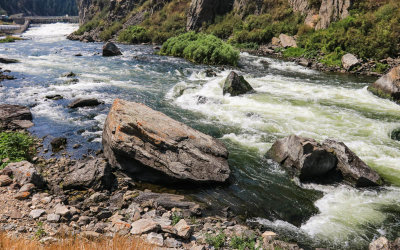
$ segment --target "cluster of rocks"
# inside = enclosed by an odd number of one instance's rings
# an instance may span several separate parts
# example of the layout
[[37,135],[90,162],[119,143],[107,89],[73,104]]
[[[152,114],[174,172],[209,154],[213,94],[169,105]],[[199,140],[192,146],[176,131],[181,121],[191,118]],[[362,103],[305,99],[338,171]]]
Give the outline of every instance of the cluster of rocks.
[[[4,81],[5,80],[12,80],[17,79],[13,76],[8,74],[6,74],[12,72],[9,70],[2,70],[1,66],[0,69],[0,82]],[[5,64],[18,63],[19,61],[14,59],[2,58],[0,58],[0,63]]]

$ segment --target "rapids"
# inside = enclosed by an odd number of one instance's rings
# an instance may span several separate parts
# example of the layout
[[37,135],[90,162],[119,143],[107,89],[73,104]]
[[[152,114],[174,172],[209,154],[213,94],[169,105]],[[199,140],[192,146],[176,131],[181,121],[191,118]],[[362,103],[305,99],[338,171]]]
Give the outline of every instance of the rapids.
[[[1,103],[29,105],[33,113],[35,126],[30,130],[33,134],[44,139],[44,147],[48,148],[50,139],[65,135],[68,139],[68,152],[73,157],[80,157],[84,154],[91,154],[100,148],[102,128],[109,108],[116,97],[143,103],[197,129],[220,139],[226,144],[230,152],[230,165],[233,171],[232,181],[226,186],[179,191],[186,193],[218,210],[228,206],[237,213],[247,218],[249,223],[261,224],[265,229],[272,229],[287,238],[296,240],[305,247],[328,247],[344,249],[365,249],[371,240],[383,235],[391,239],[400,236],[400,188],[395,186],[400,184],[400,142],[391,140],[390,133],[393,129],[400,127],[400,106],[390,101],[378,98],[367,91],[366,87],[374,78],[316,72],[293,63],[275,59],[256,57],[242,52],[239,71],[250,83],[257,93],[236,97],[222,96],[222,82],[232,69],[212,67],[217,73],[217,77],[205,77],[204,70],[210,67],[202,65],[195,65],[181,59],[155,55],[153,49],[147,46],[119,45],[124,55],[120,57],[106,58],[101,57],[102,44],[68,41],[65,36],[75,30],[78,26],[70,24],[50,24],[31,27],[23,36],[29,40],[0,45],[0,57],[18,59],[22,63],[2,65],[3,69],[10,69],[17,80],[1,82],[0,93]],[[344,185],[328,186],[309,184],[303,185],[291,178],[275,163],[265,158],[264,154],[276,139],[293,134],[311,137],[320,141],[327,138],[333,138],[344,142],[368,164],[394,185],[376,189],[355,189]],[[95,97],[106,103],[97,107],[70,110],[65,106],[76,97]],[[72,71],[77,74],[78,83],[69,83],[61,74]],[[57,101],[46,100],[45,95],[60,94],[65,98]],[[82,148],[75,150],[71,146],[82,143]],[[51,153],[42,150],[41,154],[49,158]],[[84,56],[80,57],[73,56],[79,53]]]

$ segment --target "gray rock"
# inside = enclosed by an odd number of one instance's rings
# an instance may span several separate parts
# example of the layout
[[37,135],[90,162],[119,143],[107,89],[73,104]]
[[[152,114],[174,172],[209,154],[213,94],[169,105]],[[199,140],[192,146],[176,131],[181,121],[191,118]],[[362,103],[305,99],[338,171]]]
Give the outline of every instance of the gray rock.
[[91,188],[95,190],[98,190],[111,187],[114,182],[114,177],[111,172],[111,168],[104,159],[99,158],[91,160],[84,162],[79,162],[74,165],[70,169],[69,173],[65,177],[63,183],[63,189],[66,190],[76,189],[81,190],[85,190]]
[[146,181],[159,182],[183,181],[196,182],[225,182],[231,174],[227,160],[228,152],[225,146],[219,141],[187,126],[169,117],[142,104],[117,99],[112,106],[105,123],[103,134],[103,141],[104,153],[112,166],[121,168],[124,172]]
[[400,66],[396,66],[398,67],[393,68],[390,72],[383,76],[375,82],[368,87],[368,90],[372,92],[374,94],[380,97],[390,99],[400,104]]
[[12,173],[14,181],[16,181],[20,186],[24,186],[25,184],[30,183],[34,184],[35,186],[39,188],[44,186],[44,182],[41,176],[37,171],[33,164],[27,161],[20,161],[22,162],[12,163],[8,164],[4,170],[2,171],[5,173]]
[[107,57],[114,56],[122,55],[121,51],[119,49],[115,44],[111,42],[107,42],[103,47],[103,56]]
[[80,98],[71,102],[68,106],[70,108],[90,107],[97,106],[104,103],[96,99],[92,98],[86,99]]
[[19,63],[19,61],[15,59],[0,58],[0,63],[6,64]]
[[225,81],[223,88],[223,93],[224,95],[229,93],[232,96],[236,96],[247,93],[253,91],[253,89],[250,85],[244,78],[243,76],[239,76],[238,74],[233,71],[228,75],[228,76]]
[[58,94],[53,94],[55,95],[46,95],[45,98],[48,99],[55,100],[59,100],[63,99],[63,96],[62,96]]
[[312,139],[299,137],[294,135],[276,141],[267,153],[268,156],[293,172],[299,177],[301,181],[321,181],[325,180],[336,181],[342,180],[354,186],[358,187],[375,186],[383,184],[383,182],[379,175],[367,165],[348,148],[344,143],[331,140],[326,140],[321,144]]
[[349,10],[352,5],[353,1],[349,0],[334,0],[336,1],[328,0],[322,0],[319,12],[319,18],[316,27],[317,30],[322,29],[324,29],[328,28],[331,23],[345,18],[349,16],[350,15]]
[[232,10],[233,1],[219,0],[192,0],[190,7],[188,11],[188,15],[186,29],[189,30],[197,30],[202,27],[203,23],[207,23],[212,22],[217,15],[222,15]]
[[400,128],[398,128],[396,129],[391,132],[391,139],[395,140],[400,141]]
[[62,204],[58,204],[54,207],[55,213],[56,214],[63,216],[66,216],[70,214],[70,212],[67,206],[66,206]]
[[170,248],[175,248],[173,249],[181,248],[182,246],[182,242],[179,241],[173,238],[169,238],[171,237],[164,239],[164,243],[165,247]]
[[72,72],[67,72],[69,73],[65,73],[61,76],[64,77],[71,78],[76,76],[76,74]]
[[285,35],[286,34],[281,34],[279,35],[280,45],[285,48],[290,47],[297,47],[297,44],[295,39],[291,36]]
[[29,215],[30,215],[31,218],[36,219],[40,217],[46,213],[47,212],[43,209],[34,209],[36,210],[32,210]]
[[51,214],[47,215],[47,221],[50,222],[56,223],[60,221],[61,216],[58,214]]
[[341,60],[343,68],[347,70],[348,71],[355,67],[356,66],[360,63],[356,56],[355,56],[352,54],[348,53],[344,55]]
[[159,227],[159,225],[154,221],[150,219],[141,219],[137,221],[136,221],[131,224],[131,234],[136,235],[140,235],[144,233],[147,233],[152,231],[156,231]]
[[173,227],[176,229],[177,233],[177,235],[185,239],[189,239],[193,231],[193,228],[189,225],[187,223],[184,219],[182,219]]
[[18,105],[0,104],[0,131],[4,130],[25,129],[30,127],[33,126],[32,119],[32,115],[29,109],[29,108],[22,106]]
[[20,188],[19,192],[31,192],[35,189],[35,185],[31,183],[28,183],[24,185]]
[[64,149],[67,143],[67,138],[63,137],[57,137],[59,138],[54,138],[50,143],[53,152],[58,152],[63,149]]
[[153,245],[160,246],[160,247],[164,245],[164,239],[162,235],[160,234],[154,233],[156,232],[152,232],[148,234],[146,238],[147,242]]

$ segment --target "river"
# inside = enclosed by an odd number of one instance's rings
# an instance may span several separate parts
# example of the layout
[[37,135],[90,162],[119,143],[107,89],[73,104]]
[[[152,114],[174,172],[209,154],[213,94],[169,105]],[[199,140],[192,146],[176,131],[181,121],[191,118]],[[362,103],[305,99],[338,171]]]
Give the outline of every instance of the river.
[[[49,148],[49,142],[53,137],[64,136],[68,138],[68,152],[73,157],[80,157],[100,149],[102,128],[109,109],[114,99],[119,98],[143,103],[199,130],[222,140],[230,151],[229,163],[233,172],[229,185],[182,191],[217,209],[229,206],[236,212],[246,217],[249,222],[262,224],[265,229],[270,229],[289,239],[295,240],[306,247],[329,247],[339,249],[365,249],[371,240],[383,235],[391,239],[400,236],[400,188],[393,185],[378,189],[357,189],[343,185],[329,185],[301,184],[292,178],[279,166],[263,156],[276,139],[292,134],[310,137],[320,141],[330,137],[344,142],[369,165],[381,174],[388,182],[400,184],[400,142],[390,139],[390,132],[400,126],[400,106],[390,101],[378,98],[367,91],[368,84],[377,79],[364,77],[316,72],[293,63],[270,58],[263,58],[241,53],[239,72],[250,82],[257,93],[236,97],[222,96],[222,82],[231,69],[212,67],[218,73],[216,77],[206,77],[204,70],[210,67],[190,63],[182,59],[155,55],[152,47],[146,46],[120,45],[124,56],[108,58],[101,57],[102,43],[83,43],[67,40],[65,35],[78,28],[72,24],[48,24],[32,27],[22,35],[30,40],[0,45],[0,57],[18,59],[22,63],[5,65],[2,69],[9,69],[17,79],[3,82],[0,91],[0,102],[31,106],[35,125],[31,130],[33,134],[44,139],[44,147]],[[79,97],[95,97],[106,103],[97,107],[71,110],[65,106],[72,100]],[[62,74],[71,71],[77,74],[78,83],[70,83]],[[44,98],[51,94],[61,94],[65,99],[55,101]],[[82,144],[81,148],[73,149],[73,144]],[[50,157],[51,151],[40,153]]]

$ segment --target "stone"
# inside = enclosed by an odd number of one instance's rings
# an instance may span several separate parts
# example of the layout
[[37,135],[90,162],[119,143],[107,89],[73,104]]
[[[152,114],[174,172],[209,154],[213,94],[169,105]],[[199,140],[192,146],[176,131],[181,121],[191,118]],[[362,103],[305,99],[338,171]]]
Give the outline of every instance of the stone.
[[159,225],[154,221],[150,219],[141,219],[137,221],[136,221],[131,224],[131,231],[130,233],[134,235],[140,235],[144,233],[147,233],[152,231],[156,231],[159,227]]
[[82,162],[78,162],[70,168],[69,173],[65,177],[63,183],[63,189],[66,190],[76,189],[79,190],[86,190],[90,188],[94,190],[106,189],[112,186],[114,182],[114,177],[111,171],[111,167],[105,160],[100,158],[95,159]]
[[80,236],[87,239],[92,240],[98,239],[101,235],[102,234],[92,231],[84,231],[80,233]]
[[299,61],[299,65],[306,67],[310,67],[311,66],[311,62],[304,58],[301,58]]
[[328,139],[321,143],[319,143],[312,139],[300,137],[295,135],[290,136],[276,141],[266,155],[285,167],[299,177],[300,181],[311,181],[316,182],[327,181],[331,182],[344,181],[354,186],[359,187],[375,186],[383,184],[383,182],[379,175],[367,165],[358,157],[343,143]]
[[233,5],[233,1],[219,0],[192,0],[189,8],[187,16],[187,20],[186,29],[189,30],[198,30],[202,27],[203,23],[207,23],[212,22],[217,15],[222,15],[227,13],[232,10]]
[[[32,119],[32,115],[28,107],[18,105],[0,104],[0,130],[5,130],[26,129],[28,125],[29,126],[33,126]],[[21,123],[21,121],[25,121],[25,123]],[[23,127],[20,126],[22,125]]]
[[295,39],[294,38],[294,37],[283,34],[281,34],[279,35],[280,45],[285,48],[290,47],[297,47],[297,44]]
[[265,231],[262,235],[263,241],[265,245],[272,241],[273,240],[277,237],[277,234],[271,231]]
[[121,51],[119,49],[115,44],[111,42],[107,42],[103,47],[103,53],[102,55],[106,57],[122,55]]
[[378,173],[373,170],[365,163],[353,152],[342,142],[338,142],[333,140],[327,139],[322,143],[327,151],[332,151],[335,155],[338,160],[337,168],[341,173],[345,181],[354,186],[359,187],[377,186],[383,184],[383,181],[378,174]]
[[391,139],[395,140],[400,141],[400,128],[398,128],[396,129],[391,132]]
[[120,169],[136,178],[144,181],[159,182],[183,181],[200,183],[209,182],[225,182],[231,174],[227,160],[229,154],[225,146],[219,141],[171,118],[142,104],[116,99],[113,104],[106,120],[103,132],[103,140],[104,154],[108,159],[111,165]]
[[319,8],[318,22],[315,28],[318,30],[320,29],[324,29],[328,28],[331,23],[345,18],[349,16],[350,15],[349,10],[352,5],[352,1],[350,0],[322,0],[321,3],[320,10]]
[[397,66],[389,71],[388,73],[369,86],[368,89],[370,91],[374,94],[380,97],[389,99],[394,101],[400,104],[400,66]]
[[360,63],[356,56],[352,54],[348,53],[344,55],[343,56],[341,60],[342,64],[342,65],[345,70],[349,71],[359,64]]
[[164,240],[162,235],[160,234],[154,233],[156,232],[152,232],[148,234],[146,238],[147,242],[153,245],[160,246],[160,247],[164,245]]
[[11,178],[7,175],[0,175],[0,187],[6,186],[10,185],[13,182]]
[[64,77],[71,78],[76,76],[76,74],[72,72],[67,72],[69,73],[65,73],[61,76]]
[[61,216],[58,214],[48,214],[47,217],[47,221],[50,222],[56,223],[60,221]]
[[90,98],[86,99],[82,98],[79,98],[71,102],[68,106],[68,108],[75,109],[73,108],[88,107],[92,107],[97,106],[104,103],[94,98]]
[[28,183],[24,185],[20,188],[19,192],[31,192],[35,189],[35,185],[31,183]]
[[18,192],[18,193],[14,195],[14,198],[18,200],[24,200],[28,199],[31,194],[30,192],[26,191],[24,192]]
[[19,61],[15,59],[1,58],[0,59],[0,63],[6,64],[19,63]]
[[34,219],[36,219],[40,217],[46,213],[47,212],[43,209],[34,209],[36,210],[32,210],[29,214],[30,217]]
[[57,204],[54,208],[54,213],[59,215],[62,216],[66,216],[70,214],[70,212],[67,206],[66,206],[62,204]]
[[189,239],[193,231],[193,228],[189,225],[187,223],[184,219],[181,219],[174,227],[177,231],[177,235],[185,239]]
[[35,186],[39,188],[44,186],[44,182],[41,176],[37,171],[33,164],[27,161],[20,161],[22,162],[12,163],[8,164],[4,170],[3,168],[3,172],[7,172],[12,173],[13,178],[20,186],[24,186],[25,184],[30,183],[34,184]]
[[165,239],[164,242],[165,247],[170,248],[177,249],[182,247],[182,242],[179,241],[173,238],[171,238],[169,237]]
[[58,152],[63,149],[64,149],[67,144],[67,138],[63,137],[57,137],[59,138],[54,138],[50,143],[53,152]]
[[82,226],[89,224],[92,219],[90,217],[86,216],[81,216],[80,218],[79,216],[78,223],[81,227]]
[[387,238],[383,237],[381,237],[369,244],[369,250],[391,250],[390,245],[390,243]]
[[253,91],[253,89],[249,83],[244,79],[244,77],[239,75],[233,71],[228,75],[228,76],[225,81],[223,87],[223,94],[229,94],[232,96],[236,96],[248,93],[249,92]]
[[48,99],[55,100],[59,100],[63,99],[63,96],[62,96],[58,94],[53,94],[55,95],[46,95],[45,98]]
[[276,46],[280,46],[281,45],[280,40],[279,38],[275,37],[273,37],[271,41],[271,45]]

